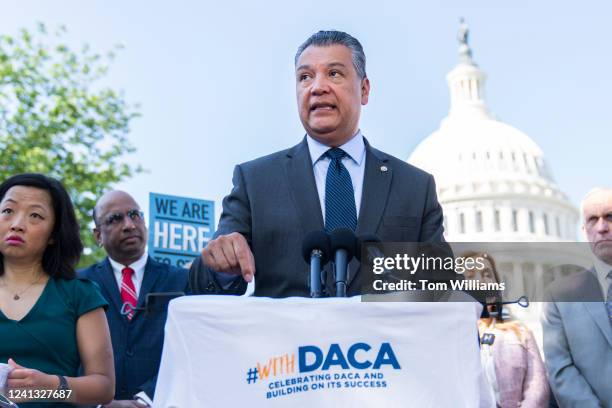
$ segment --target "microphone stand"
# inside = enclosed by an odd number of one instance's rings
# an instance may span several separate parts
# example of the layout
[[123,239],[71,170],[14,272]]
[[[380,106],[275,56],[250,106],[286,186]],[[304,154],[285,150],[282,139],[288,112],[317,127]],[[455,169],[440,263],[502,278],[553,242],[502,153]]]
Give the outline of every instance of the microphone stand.
[[[343,250],[338,250],[336,257],[336,259],[343,258],[339,261],[334,262],[334,268],[336,279],[335,285],[336,287],[336,297],[346,297],[346,283],[348,264],[345,254],[342,253]],[[341,267],[344,270],[339,271]],[[339,269],[338,265],[340,265]]]
[[334,269],[336,293],[336,297],[347,297],[348,264],[354,256],[357,243],[357,239],[353,231],[347,228],[337,228],[330,235],[331,248],[334,253],[333,261],[334,263]]
[[324,230],[318,231],[310,231],[304,238],[302,244],[302,255],[305,262],[308,263],[310,268],[309,279],[310,294],[311,298],[320,298],[326,296],[324,270],[322,269],[328,261],[330,252],[331,252],[329,235]]
[[324,291],[321,276],[322,269],[321,267],[323,255],[323,251],[319,249],[315,249],[311,251],[310,274],[310,294],[311,298],[319,298],[323,297]]

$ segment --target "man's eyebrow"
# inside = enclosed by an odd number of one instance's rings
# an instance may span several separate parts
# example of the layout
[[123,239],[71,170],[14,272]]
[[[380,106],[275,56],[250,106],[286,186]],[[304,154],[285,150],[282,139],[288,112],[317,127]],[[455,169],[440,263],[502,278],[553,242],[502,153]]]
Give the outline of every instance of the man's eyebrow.
[[312,67],[309,65],[301,65],[296,68],[296,71],[298,71],[306,69],[310,69]]

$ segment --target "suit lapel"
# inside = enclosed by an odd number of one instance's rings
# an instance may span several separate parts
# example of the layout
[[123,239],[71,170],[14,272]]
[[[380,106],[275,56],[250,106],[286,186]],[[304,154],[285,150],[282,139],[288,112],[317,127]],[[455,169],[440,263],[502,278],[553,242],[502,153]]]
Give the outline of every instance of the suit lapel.
[[578,288],[577,293],[584,293],[589,294],[587,299],[595,299],[601,296],[601,301],[583,302],[584,307],[586,308],[588,313],[595,323],[599,328],[611,347],[612,347],[612,332],[609,319],[606,308],[605,301],[600,292],[601,291],[595,270],[591,269],[588,273],[585,274],[585,278],[582,283],[582,287]]
[[119,288],[111,265],[107,257],[97,265],[95,272],[103,290],[107,293],[109,301],[116,310],[118,314],[120,314],[122,305]]
[[[381,221],[386,205],[389,194],[393,172],[391,167],[385,154],[376,150],[369,145],[368,141],[364,138],[366,149],[366,159],[359,218],[357,228],[356,235],[371,234],[375,234]],[[360,263],[354,258],[349,265],[349,272],[350,270],[348,285],[352,284],[360,270]]]
[[388,159],[384,153],[378,151],[370,146],[368,142],[364,139],[366,146],[366,159],[360,211],[357,228],[357,235],[368,234],[374,234],[377,230],[382,218],[389,194],[392,179],[393,171],[388,162]]
[[301,224],[303,234],[316,230],[322,230],[324,226],[321,208],[315,180],[314,176],[312,163],[306,139],[305,137],[302,142],[287,152],[286,171],[288,180],[289,190]]
[[155,264],[151,257],[148,257],[146,263],[142,282],[139,293],[138,302],[138,307],[144,307],[146,295],[152,292],[155,285],[163,271],[164,270]]
[[[324,223],[314,176],[312,162],[305,137],[301,143],[289,150],[287,154],[286,170],[289,188],[301,225],[303,234],[316,230],[324,230]],[[360,212],[357,228],[357,235],[376,232],[381,221],[389,194],[392,177],[392,170],[385,154],[371,147],[364,137],[366,148],[365,167]],[[350,269],[349,284],[354,280],[359,269],[358,261],[352,260]],[[386,166],[386,171],[383,171],[382,166]]]

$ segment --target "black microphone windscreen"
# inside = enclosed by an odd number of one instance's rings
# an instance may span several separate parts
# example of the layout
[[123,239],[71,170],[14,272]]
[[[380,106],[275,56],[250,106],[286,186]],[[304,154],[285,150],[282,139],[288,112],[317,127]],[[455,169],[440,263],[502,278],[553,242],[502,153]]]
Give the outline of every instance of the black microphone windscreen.
[[331,232],[330,237],[331,246],[332,252],[336,252],[338,249],[342,249],[346,250],[349,256],[349,259],[354,256],[356,241],[356,237],[353,231],[347,228],[339,228]]
[[330,244],[330,236],[324,231],[321,230],[317,231],[311,231],[304,237],[302,247],[302,253],[304,260],[310,265],[312,251],[316,249],[320,250],[322,254],[321,264],[323,265],[328,262],[331,251]]
[[366,245],[370,243],[379,243],[382,241],[376,235],[372,234],[365,234],[357,237],[355,251],[355,256],[361,263],[361,257],[362,249],[363,245]]

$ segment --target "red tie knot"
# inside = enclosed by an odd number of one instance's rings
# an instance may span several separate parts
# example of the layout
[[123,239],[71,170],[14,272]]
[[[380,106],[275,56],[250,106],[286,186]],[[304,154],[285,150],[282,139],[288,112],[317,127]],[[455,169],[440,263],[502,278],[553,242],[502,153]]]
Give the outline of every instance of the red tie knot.
[[134,273],[134,271],[132,268],[125,266],[122,270],[122,275],[125,279],[125,277],[131,278]]

